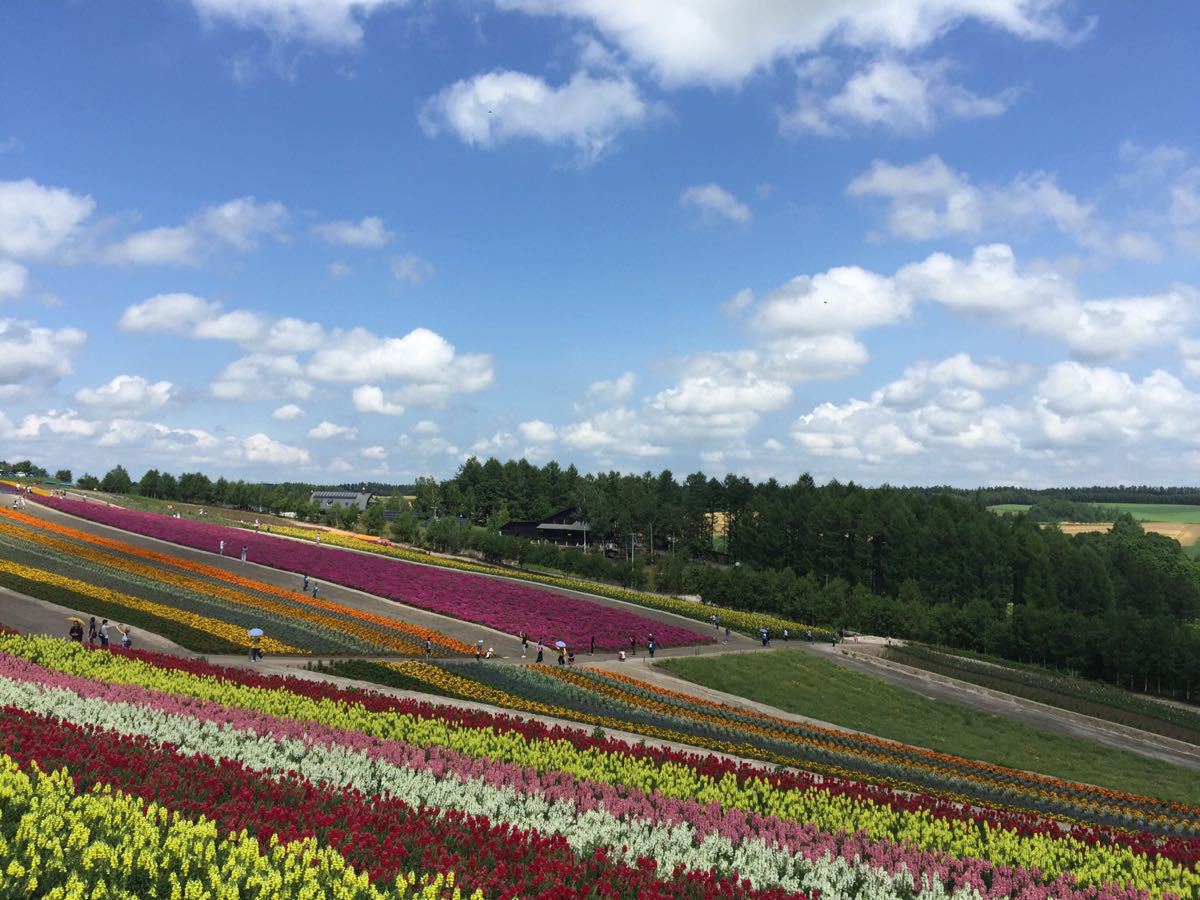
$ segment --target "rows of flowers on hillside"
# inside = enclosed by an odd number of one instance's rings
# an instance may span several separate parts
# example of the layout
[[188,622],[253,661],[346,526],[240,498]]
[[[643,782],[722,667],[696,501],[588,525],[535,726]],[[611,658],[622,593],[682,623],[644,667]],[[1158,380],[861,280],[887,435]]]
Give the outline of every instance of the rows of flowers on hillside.
[[[127,619],[132,611],[145,612],[155,620],[141,623],[152,630],[159,622],[180,623],[204,635],[220,635],[235,645],[247,645],[247,628],[260,627],[268,631],[261,648],[270,653],[324,652],[419,653],[427,639],[436,654],[469,654],[470,646],[429,629],[236,575],[222,569],[0,508],[0,546],[15,560],[12,567],[0,562],[0,581],[8,576],[23,583],[9,586],[84,612]],[[205,651],[209,647],[196,645],[188,633],[170,635],[187,648]],[[47,586],[72,594],[63,600],[46,594]],[[17,561],[29,563],[17,571]]]
[[447,666],[410,661],[382,665],[356,662],[334,665],[335,672],[391,685],[419,689],[522,711],[726,750],[734,747],[739,755],[837,776],[863,778],[890,786],[931,793],[964,803],[981,803],[1036,813],[1067,822],[1139,827],[1151,832],[1200,836],[1199,810],[1181,803],[1134,795],[1024,772],[837,729],[776,718],[664,690],[632,677],[550,666],[518,667]]
[[513,634],[527,633],[535,640],[562,640],[574,647],[588,646],[594,636],[597,648],[614,650],[627,645],[631,636],[643,644],[651,633],[661,648],[709,642],[710,638],[686,628],[650,620],[638,614],[519,584],[328,547],[307,545],[293,540],[238,529],[55,497],[38,497],[46,505],[91,520],[196,549],[217,553],[223,540],[228,551],[239,555],[243,546],[250,561],[380,595],[404,603]]
[[[288,790],[325,792],[317,805],[324,811],[367,807],[382,817],[413,815],[393,805],[414,800],[438,814],[412,833],[436,847],[428,829],[445,827],[452,836],[463,817],[477,817],[480,847],[489,847],[487,824],[514,829],[513,853],[530,846],[571,848],[561,864],[585,868],[597,859],[646,873],[666,885],[661,896],[737,896],[745,879],[773,896],[818,891],[825,897],[1014,897],[1045,898],[1193,896],[1200,887],[1196,843],[1185,839],[1100,829],[1070,828],[1032,818],[974,809],[843,780],[772,771],[729,760],[637,746],[577,731],[296,680],[273,678],[144,653],[107,653],[45,638],[0,636],[0,709],[0,732],[16,734],[24,721],[88,721],[118,744],[221,761],[218,768],[235,766],[235,780],[276,774]],[[107,741],[39,738],[45,755],[79,771],[82,785],[103,768],[121,781],[122,767],[96,756]],[[245,809],[228,827],[259,820],[264,828],[290,828],[285,837],[323,836],[353,856],[355,819],[321,833],[319,821],[299,822],[289,813],[257,816]],[[471,867],[453,849],[461,838],[447,836],[447,856],[405,857],[431,871]],[[401,828],[362,837],[368,858],[384,833],[415,855]],[[7,738],[0,751],[21,754],[23,742]],[[620,883],[620,877],[603,869],[594,883]],[[163,758],[163,772],[182,771],[183,763]],[[233,815],[217,796],[213,816]],[[169,804],[190,796],[181,788]],[[489,870],[509,874],[498,861]]]
[[776,637],[786,629],[798,636],[808,631],[817,640],[828,640],[833,633],[828,629],[769,614],[698,603],[693,600],[668,595],[635,590],[597,582],[497,566],[429,553],[394,544],[386,539],[310,527],[276,526],[274,532],[309,541],[318,541],[355,549],[366,549],[384,556],[462,571],[517,579],[567,590],[594,594],[649,608],[660,610],[705,623],[716,617],[721,628],[728,626],[731,630],[757,637],[761,628],[768,628]]

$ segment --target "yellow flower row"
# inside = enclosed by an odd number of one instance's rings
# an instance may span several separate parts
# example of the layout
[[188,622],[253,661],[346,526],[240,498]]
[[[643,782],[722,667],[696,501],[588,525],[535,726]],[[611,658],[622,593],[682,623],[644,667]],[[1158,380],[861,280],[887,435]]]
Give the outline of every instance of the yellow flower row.
[[[253,688],[212,677],[159,668],[136,658],[88,652],[65,641],[0,634],[0,651],[38,660],[38,664],[71,674],[174,693],[295,720],[308,720],[378,738],[403,741],[418,747],[445,747],[468,756],[498,760],[683,799],[814,824],[818,829],[863,834],[867,839],[895,841],[960,857],[977,857],[1003,865],[1036,866],[1050,879],[1069,870],[1083,886],[1115,882],[1159,896],[1170,892],[1180,897],[1200,895],[1200,865],[1188,868],[1163,857],[1150,859],[1119,843],[1091,844],[1068,835],[1022,834],[999,827],[979,827],[975,822],[935,817],[926,812],[911,812],[867,799],[813,789],[778,788],[766,777],[740,780],[731,773],[715,779],[682,762],[658,762],[613,751],[580,747],[566,740],[528,737],[516,732],[456,725],[442,719],[421,717],[395,711],[373,712],[351,699],[313,699],[282,689]],[[734,744],[716,748],[737,754]]]
[[[9,756],[0,754],[0,789],[6,821],[16,822],[11,840],[0,839],[0,895],[7,897],[51,897],[73,900],[88,898],[148,896],[232,900],[245,895],[363,900],[463,898],[452,876],[399,875],[392,885],[373,886],[365,873],[356,873],[333,847],[319,847],[315,838],[283,843],[273,839],[264,852],[256,838],[244,830],[221,839],[214,822],[201,817],[197,822],[106,786],[78,793],[67,770],[45,774],[34,765],[28,774]],[[482,900],[482,891],[475,891],[470,900]]]
[[[33,539],[46,546],[66,554],[81,557],[97,564],[206,595],[212,595],[236,605],[273,613],[288,619],[298,619],[337,633],[347,633],[380,648],[400,652],[413,652],[418,642],[429,636],[445,647],[449,640],[435,632],[409,626],[399,629],[400,634],[394,636],[356,622],[360,617],[385,628],[394,621],[367,613],[348,620],[319,611],[326,608],[323,604],[307,603],[307,595],[278,589],[261,592],[286,596],[292,602],[283,603],[160,567],[142,564],[129,557],[160,557],[174,564],[185,561],[152,551],[138,552],[141,548],[108,539],[90,540],[86,533],[15,514],[21,525],[29,525],[30,532],[23,531],[18,525],[0,521],[0,532]],[[221,580],[243,585],[255,591],[262,587],[272,587],[235,576]],[[94,549],[88,544],[99,544],[121,550],[120,555]],[[455,640],[450,648],[465,655],[472,649]],[[52,537],[51,533],[68,534],[77,541],[69,541]],[[340,611],[359,612],[329,603]],[[218,568],[196,566],[223,574]],[[307,609],[300,605],[315,607]]]
[[[46,584],[127,608],[147,613],[159,618],[211,633],[232,643],[249,646],[250,639],[245,628],[136,597],[43,570],[29,567],[0,559],[0,571],[28,580]],[[265,636],[260,643],[262,650],[275,654],[301,654],[305,651]]]

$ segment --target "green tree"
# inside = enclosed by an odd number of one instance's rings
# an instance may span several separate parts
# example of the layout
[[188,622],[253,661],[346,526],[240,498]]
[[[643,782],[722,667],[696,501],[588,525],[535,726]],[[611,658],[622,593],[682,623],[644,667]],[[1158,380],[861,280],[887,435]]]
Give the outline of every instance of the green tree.
[[387,524],[384,507],[379,503],[374,503],[368,507],[367,511],[364,517],[364,527],[368,534],[378,536],[382,536]]
[[100,487],[104,492],[118,494],[128,494],[132,492],[133,486],[132,481],[126,469],[119,464],[107,472],[100,483]]
[[56,471],[53,479],[60,482],[69,483],[73,482],[72,473],[70,469],[61,469]]
[[100,480],[91,474],[85,473],[76,481],[76,486],[85,490],[96,490],[100,484]]

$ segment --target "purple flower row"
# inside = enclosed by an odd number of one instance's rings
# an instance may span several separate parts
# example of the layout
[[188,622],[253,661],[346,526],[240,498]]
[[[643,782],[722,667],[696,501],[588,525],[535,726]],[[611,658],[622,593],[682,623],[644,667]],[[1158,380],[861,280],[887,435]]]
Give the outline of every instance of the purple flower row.
[[517,635],[525,631],[533,641],[564,641],[572,648],[586,648],[593,636],[598,649],[614,650],[628,646],[631,636],[642,646],[651,633],[661,648],[710,642],[710,637],[682,627],[659,622],[623,609],[616,609],[532,586],[326,546],[319,546],[241,529],[146,513],[103,504],[40,496],[35,499],[53,508],[100,523],[188,547],[215,553],[224,545],[224,554],[237,557],[244,547],[249,561],[375,594],[413,606]]

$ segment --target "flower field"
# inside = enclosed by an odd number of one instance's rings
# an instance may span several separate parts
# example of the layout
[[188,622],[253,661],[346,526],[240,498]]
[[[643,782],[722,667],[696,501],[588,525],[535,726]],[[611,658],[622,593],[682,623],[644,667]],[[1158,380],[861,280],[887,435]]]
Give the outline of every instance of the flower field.
[[189,547],[216,553],[222,539],[231,553],[244,545],[251,561],[365,591],[434,612],[486,626],[515,635],[525,631],[535,640],[563,640],[575,647],[586,646],[594,635],[597,648],[614,650],[627,645],[631,635],[644,644],[647,634],[653,632],[660,647],[674,647],[707,642],[710,638],[689,629],[657,622],[633,613],[518,584],[331,547],[308,545],[294,540],[245,530],[41,495],[38,502],[87,519]]
[[[92,885],[111,878],[134,896],[170,896],[173,886],[195,878],[194,896],[227,873],[239,896],[276,896],[283,884],[312,890],[308,896],[404,896],[424,889],[428,896],[449,896],[451,872],[455,889],[488,897],[661,897],[1066,898],[1194,897],[1200,888],[1195,822],[1174,832],[1078,825],[835,777],[768,769],[716,756],[641,746],[565,728],[295,679],[285,679],[140,652],[111,654],[52,639],[0,634],[0,879],[0,894],[31,893],[73,879],[83,897]],[[124,847],[162,847],[157,864],[116,865]]]
[[1074,824],[1134,827],[1147,833],[1200,835],[1200,809],[1173,802],[1132,795],[992,765],[843,730],[805,724],[672,691],[621,674],[545,665],[528,667],[431,664],[417,661],[382,664],[350,662],[336,664],[333,671],[352,677],[576,721],[593,726],[630,731],[838,777],[848,777],[973,805],[980,804]]
[[315,542],[320,534],[323,543],[363,550],[394,558],[461,571],[512,578],[562,589],[597,594],[644,607],[666,611],[709,625],[710,616],[717,615],[722,626],[757,638],[760,628],[766,627],[778,636],[786,627],[796,636],[809,629],[817,640],[829,640],[830,630],[767,614],[702,604],[672,596],[628,589],[603,583],[506,568],[434,555],[394,544],[384,539],[363,535],[301,527],[282,526],[274,528],[274,532],[295,538]]
[[421,653],[428,638],[439,655],[466,654],[472,650],[460,641],[424,628],[235,575],[222,569],[88,533],[8,509],[0,509],[0,583],[20,592],[58,603],[84,614],[104,617],[167,636],[184,646],[201,652],[234,652],[248,645],[247,628],[260,627],[267,631],[260,647],[267,653]]

